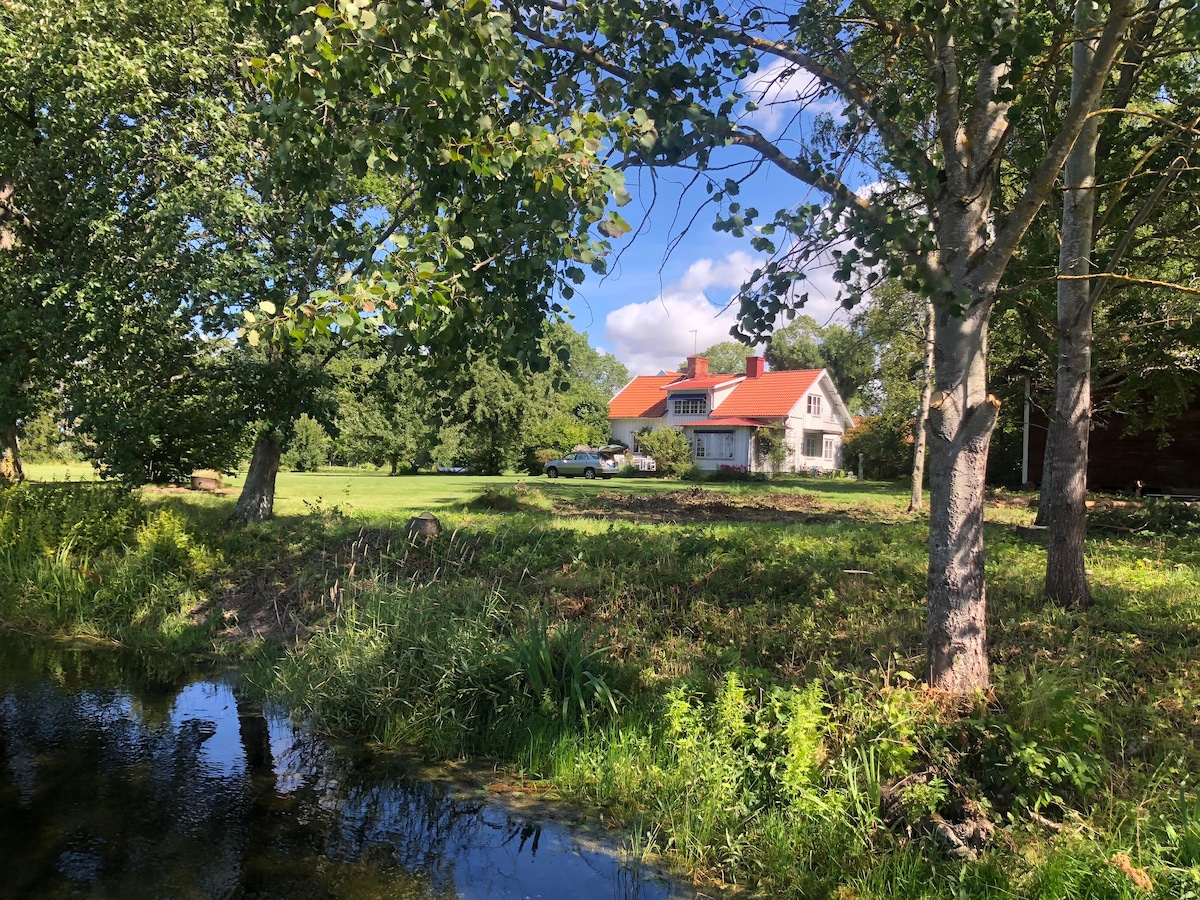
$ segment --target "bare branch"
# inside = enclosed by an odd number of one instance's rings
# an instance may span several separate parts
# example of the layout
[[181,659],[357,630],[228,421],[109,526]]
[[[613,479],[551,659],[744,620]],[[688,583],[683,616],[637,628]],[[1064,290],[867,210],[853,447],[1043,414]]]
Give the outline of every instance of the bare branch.
[[1144,278],[1108,272],[1082,275],[1058,275],[1055,280],[1064,281],[1071,281],[1101,279],[1107,279],[1124,283],[1161,288],[1193,295],[1200,295],[1200,288],[1194,288],[1176,283],[1154,279]]

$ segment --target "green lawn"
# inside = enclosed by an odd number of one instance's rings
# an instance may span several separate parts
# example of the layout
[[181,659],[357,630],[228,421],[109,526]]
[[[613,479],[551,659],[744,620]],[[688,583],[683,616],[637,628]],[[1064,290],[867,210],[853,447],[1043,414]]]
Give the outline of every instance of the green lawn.
[[[384,470],[331,467],[312,473],[281,471],[276,481],[275,512],[281,516],[303,515],[307,512],[336,509],[348,515],[372,518],[399,516],[427,510],[456,508],[467,504],[486,491],[506,490],[521,484],[535,487],[550,499],[567,501],[592,497],[603,492],[647,494],[668,493],[690,486],[673,478],[619,477],[590,481],[580,478],[549,479],[544,476],[514,475],[491,476],[434,474],[388,476]],[[907,488],[899,484],[797,476],[766,483],[705,483],[702,489],[739,494],[770,492],[806,493],[820,496],[831,505],[854,506],[869,503],[902,508],[908,503]],[[25,464],[28,479],[39,482],[96,480],[95,470],[87,463]],[[235,497],[245,478],[244,470],[224,479],[226,496]],[[189,495],[199,504],[201,495]]]

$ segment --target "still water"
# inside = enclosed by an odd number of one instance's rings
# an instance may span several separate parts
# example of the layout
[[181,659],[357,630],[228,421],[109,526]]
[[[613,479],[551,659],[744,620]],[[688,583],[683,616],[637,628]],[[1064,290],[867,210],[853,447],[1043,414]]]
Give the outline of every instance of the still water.
[[476,790],[409,778],[371,757],[329,745],[291,723],[283,712],[247,702],[224,677],[179,678],[110,653],[35,644],[0,636],[0,897],[223,898],[227,897],[466,898],[533,898],[679,900],[696,894],[624,863],[615,848],[539,814],[497,804]]

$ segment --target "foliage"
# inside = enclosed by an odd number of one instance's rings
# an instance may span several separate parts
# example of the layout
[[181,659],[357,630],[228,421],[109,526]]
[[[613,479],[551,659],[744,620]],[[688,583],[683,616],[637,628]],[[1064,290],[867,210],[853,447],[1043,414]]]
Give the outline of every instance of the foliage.
[[639,431],[636,437],[639,451],[654,458],[656,465],[656,472],[670,476],[681,476],[691,464],[691,448],[687,438],[681,429],[668,427]]
[[142,519],[143,511],[135,496],[126,488],[114,485],[68,482],[51,484],[26,483],[0,491],[0,534],[12,553],[25,556],[52,555],[66,548],[86,555],[121,545]]
[[189,324],[172,314],[164,321],[153,321],[163,311],[150,309],[136,319],[113,325],[114,332],[92,348],[77,370],[68,389],[67,417],[75,422],[75,431],[86,438],[79,443],[83,454],[107,477],[117,478],[128,484],[183,484],[196,469],[235,470],[250,449],[237,372],[230,366],[230,347],[194,341]]
[[331,361],[328,368],[335,381],[337,402],[335,452],[340,459],[352,465],[388,465],[391,476],[398,474],[402,464],[414,471],[429,461],[435,439],[433,399],[436,395],[436,378],[422,378],[420,367],[405,359],[386,355],[364,341],[346,349]]
[[171,653],[194,652],[207,644],[208,624],[198,625],[188,614],[205,600],[203,592],[220,557],[194,541],[187,521],[168,510],[146,511],[129,490],[109,484],[25,484],[0,492],[0,561],[0,614],[13,627],[92,635],[137,646],[165,648]]
[[912,471],[912,424],[910,420],[880,415],[865,418],[844,436],[842,447],[846,468],[857,472],[860,453],[863,458],[863,473],[866,478],[888,480],[902,477]]
[[542,349],[551,362],[546,372],[533,374],[527,378],[529,406],[521,427],[524,457],[541,448],[554,448],[560,456],[579,445],[597,447],[606,443],[611,433],[607,417],[608,401],[630,380],[625,366],[610,355],[602,355],[591,347],[587,335],[578,333],[564,322],[548,326]]
[[767,360],[773,371],[827,368],[843,401],[850,405],[860,402],[859,393],[866,389],[874,376],[874,349],[870,340],[853,322],[849,328],[839,324],[830,324],[822,327],[810,316],[798,315],[786,326],[773,330],[766,353]]
[[788,447],[786,437],[786,429],[780,425],[770,425],[759,429],[755,432],[754,447],[755,453],[760,465],[764,463],[770,467],[771,472],[778,473],[784,469],[788,453]]
[[752,473],[747,466],[722,464],[708,474],[708,480],[719,482],[731,482],[761,480],[763,476],[759,473]]
[[606,648],[592,648],[586,627],[577,623],[552,627],[547,618],[543,615],[538,617],[531,616],[524,631],[510,634],[507,648],[501,652],[500,659],[512,673],[506,680],[513,702],[532,705],[541,715],[551,719],[559,719],[565,726],[579,720],[586,727],[596,714],[618,713],[616,699],[601,661]]
[[545,464],[560,457],[560,453],[555,450],[543,448],[538,450],[526,449],[523,461],[524,472],[532,476],[543,475]]
[[463,373],[448,384],[445,399],[447,403],[447,420],[462,427],[463,435],[458,457],[471,471],[495,476],[519,461],[518,455],[522,437],[520,428],[528,411],[529,401],[520,381],[505,371],[497,359],[485,357],[475,358]]
[[816,320],[806,315],[798,315],[785,326],[777,329],[772,333],[766,353],[766,360],[773,370],[800,370],[825,368],[826,360],[821,351],[822,330]]
[[78,460],[80,456],[75,448],[71,433],[66,429],[59,410],[52,407],[43,407],[37,414],[23,424],[21,452],[24,458],[32,462],[65,462]]
[[1095,800],[1104,783],[1108,765],[1100,746],[1111,724],[1107,716],[1078,693],[1075,676],[1049,669],[1015,672],[1006,684],[1012,708],[999,720],[984,709],[964,722],[965,756],[958,771],[977,778],[992,801],[1004,811],[1029,810],[1037,812],[1047,808],[1085,808]]
[[293,426],[292,434],[282,458],[282,465],[295,472],[314,472],[321,466],[327,464],[331,442],[327,434],[320,424],[306,414],[302,414]]
[[[0,269],[9,288],[0,315],[0,422],[27,418],[60,378],[73,390],[80,372],[97,382],[73,398],[108,405],[94,417],[98,433],[115,417],[125,420],[105,438],[137,433],[161,445],[141,458],[127,445],[103,460],[112,471],[133,481],[176,477],[179,435],[157,424],[174,405],[193,407],[179,414],[193,425],[213,426],[208,464],[222,466],[229,445],[220,416],[200,408],[195,389],[214,387],[188,380],[191,349],[179,356],[181,337],[195,326],[196,303],[214,284],[208,258],[195,250],[203,240],[199,226],[220,193],[212,190],[212,173],[222,171],[231,148],[228,138],[236,91],[228,79],[230,39],[223,7],[199,0],[165,6],[151,2],[116,3],[98,0],[65,6],[49,1],[11,5],[0,30],[0,182],[10,189],[11,208],[0,213],[12,235],[12,246],[0,253]],[[105,361],[117,367],[110,374],[94,372]],[[170,367],[163,373],[147,370],[165,359]]]
[[[570,299],[586,265],[602,272],[607,243],[588,234],[594,223],[605,236],[617,236],[628,228],[618,213],[606,209],[607,194],[620,186],[621,176],[598,162],[600,117],[594,113],[538,109],[520,100],[519,86],[540,81],[540,60],[515,41],[506,16],[493,13],[486,5],[454,4],[436,9],[387,5],[369,8],[317,5],[295,17],[273,3],[238,3],[245,20],[253,19],[269,37],[268,52],[251,63],[269,98],[261,108],[282,164],[280,176],[296,188],[321,185],[322,165],[333,160],[335,170],[401,183],[371,245],[355,244],[352,275],[308,295],[287,298],[247,325],[273,342],[290,339],[291,334],[334,327],[344,335],[386,326],[409,354],[436,345],[433,363],[452,372],[469,353],[488,351],[519,366],[541,359],[534,346],[546,318],[566,311],[556,298]],[[350,213],[325,226],[332,234],[355,229],[356,219]],[[380,233],[392,239],[379,257],[367,248],[386,243]],[[329,205],[314,195],[313,207],[328,211]]]

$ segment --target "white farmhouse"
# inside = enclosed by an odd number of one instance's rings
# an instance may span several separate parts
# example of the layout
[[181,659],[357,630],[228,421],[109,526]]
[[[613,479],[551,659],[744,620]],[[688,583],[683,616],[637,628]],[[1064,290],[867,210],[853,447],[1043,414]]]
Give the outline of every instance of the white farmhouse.
[[[707,357],[688,356],[686,372],[636,377],[612,399],[608,407],[613,439],[637,450],[637,433],[645,428],[678,427],[688,436],[694,463],[703,470],[715,470],[723,466],[743,467],[749,471],[772,471],[776,461],[780,472],[827,471],[842,468],[841,441],[853,422],[826,369],[766,372],[764,357],[748,356],[744,375],[709,375]],[[770,453],[772,447],[782,445],[780,450]]]

